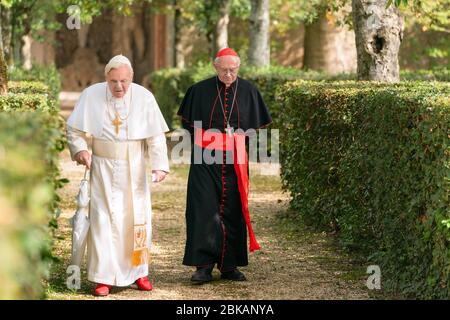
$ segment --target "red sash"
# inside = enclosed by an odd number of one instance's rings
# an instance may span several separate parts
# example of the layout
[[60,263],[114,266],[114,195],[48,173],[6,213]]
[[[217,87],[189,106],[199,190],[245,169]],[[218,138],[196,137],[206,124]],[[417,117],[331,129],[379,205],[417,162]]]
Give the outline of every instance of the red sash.
[[225,133],[205,131],[196,127],[194,137],[196,145],[206,149],[213,150],[213,149],[227,151],[234,150],[234,168],[236,173],[242,208],[243,216],[246,223],[249,235],[249,245],[250,253],[261,248],[257,241],[251,224],[250,215],[248,205],[249,184],[248,169],[248,158],[245,146],[245,133],[233,133],[233,137]]

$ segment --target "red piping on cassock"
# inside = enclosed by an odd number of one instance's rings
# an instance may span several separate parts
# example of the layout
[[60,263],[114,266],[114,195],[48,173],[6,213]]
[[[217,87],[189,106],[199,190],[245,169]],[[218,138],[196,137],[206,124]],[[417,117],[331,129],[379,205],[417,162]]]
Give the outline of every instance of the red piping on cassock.
[[261,248],[257,241],[252,227],[248,203],[249,186],[248,167],[248,157],[245,146],[245,133],[234,133],[232,137],[224,133],[212,132],[205,132],[203,129],[195,128],[194,140],[196,145],[211,150],[213,149],[226,151],[233,150],[234,152],[234,168],[237,176],[238,186],[241,202],[243,215],[249,234],[249,250],[252,252]]

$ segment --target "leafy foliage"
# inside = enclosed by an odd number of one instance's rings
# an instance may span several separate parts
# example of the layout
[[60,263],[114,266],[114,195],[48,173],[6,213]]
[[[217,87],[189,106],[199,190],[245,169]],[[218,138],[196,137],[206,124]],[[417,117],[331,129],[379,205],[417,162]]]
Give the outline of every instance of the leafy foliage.
[[0,267],[0,274],[4,282],[0,291],[0,298],[5,299],[35,299],[43,296],[42,283],[42,278],[48,276],[49,264],[52,260],[51,251],[51,234],[49,222],[53,217],[52,203],[54,199],[52,182],[49,175],[55,161],[55,152],[47,153],[52,148],[51,144],[59,139],[59,134],[49,124],[50,119],[47,114],[39,112],[0,112],[0,148],[4,151],[0,163],[0,202],[2,202],[2,217],[0,223],[0,245],[2,253]]
[[[55,258],[51,255],[52,234],[57,225],[56,220],[59,215],[58,204],[60,200],[55,191],[68,181],[60,177],[58,165],[58,154],[64,149],[65,139],[63,134],[64,121],[58,114],[56,103],[52,96],[49,86],[39,82],[12,82],[10,84],[11,91],[6,95],[0,96],[0,201],[5,208],[0,221],[0,250],[6,254],[1,256],[9,261],[0,263],[1,278],[5,280],[6,290],[0,289],[0,298],[21,298],[30,299],[43,297],[42,278],[48,276],[49,263]],[[53,79],[47,78],[51,86]]]
[[[34,93],[44,93],[43,86],[47,87],[47,93],[52,101],[57,102],[59,97],[58,95],[61,89],[61,75],[54,65],[47,66],[35,64],[29,71],[21,67],[14,67],[9,70],[9,79],[12,81],[21,81],[21,84],[10,84],[14,93],[14,85],[17,90],[23,91],[25,90]],[[35,83],[40,81],[40,84]]]
[[384,288],[408,297],[421,298],[450,298],[450,292],[450,230],[446,222],[450,217],[449,201],[450,181],[449,125],[450,121],[450,84],[434,82],[408,82],[391,85],[355,82],[318,83],[303,81],[287,83],[278,92],[280,101],[276,126],[280,128],[282,172],[283,185],[292,195],[292,207],[309,222],[338,233],[341,244],[350,249],[356,249],[365,254],[369,263],[379,265],[382,271]]
[[[48,93],[27,93],[27,90],[35,90],[36,87],[44,88],[47,86],[36,83],[28,83],[21,88],[19,83],[11,82],[12,86],[12,92],[4,96],[0,96],[0,114],[11,114],[26,112],[34,112],[41,117],[45,117],[46,121],[45,125],[52,133],[52,139],[47,138],[46,143],[46,149],[41,150],[46,158],[48,166],[48,181],[52,184],[55,191],[62,186],[65,180],[59,178],[59,170],[57,160],[57,155],[64,149],[66,141],[64,135],[64,121],[58,113],[58,109],[54,100],[50,99]],[[58,204],[59,199],[55,192],[50,208],[52,219],[49,224],[56,228],[56,219],[59,214]]]
[[430,28],[437,31],[441,31],[449,33],[450,31],[448,27],[450,23],[450,2],[447,0],[388,0],[387,7],[393,3],[405,11],[413,12],[418,22],[425,27]]

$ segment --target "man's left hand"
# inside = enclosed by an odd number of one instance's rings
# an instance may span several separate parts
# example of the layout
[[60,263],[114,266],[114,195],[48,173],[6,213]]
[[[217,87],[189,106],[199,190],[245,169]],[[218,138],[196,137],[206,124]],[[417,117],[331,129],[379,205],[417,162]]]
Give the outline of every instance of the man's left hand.
[[152,170],[152,175],[154,175],[155,179],[154,183],[155,182],[160,182],[164,180],[167,173],[165,171],[159,170]]

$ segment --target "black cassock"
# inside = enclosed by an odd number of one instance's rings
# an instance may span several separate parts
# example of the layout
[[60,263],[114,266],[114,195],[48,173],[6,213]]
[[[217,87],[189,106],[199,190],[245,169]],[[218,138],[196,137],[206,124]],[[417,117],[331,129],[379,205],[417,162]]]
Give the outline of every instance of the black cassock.
[[[247,230],[242,211],[241,201],[237,183],[237,178],[233,164],[226,163],[226,159],[233,159],[231,151],[213,150],[212,155],[223,159],[221,163],[208,164],[203,161],[198,164],[194,164],[194,152],[203,152],[202,147],[192,143],[191,163],[188,180],[186,214],[187,238],[183,264],[190,266],[202,266],[217,263],[217,267],[222,271],[230,270],[237,266],[244,266],[248,265],[247,242]],[[183,127],[193,134],[194,126],[194,121],[201,121],[201,127],[205,130],[213,128],[225,133],[227,125],[226,119],[230,119],[229,124],[235,131],[239,128],[245,131],[249,129],[257,129],[267,125],[272,121],[267,108],[258,90],[249,82],[239,77],[228,89],[216,76],[197,83],[188,89],[177,115],[182,117]]]

